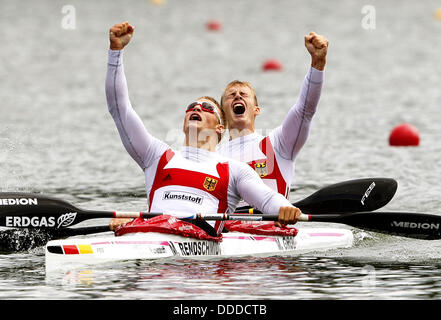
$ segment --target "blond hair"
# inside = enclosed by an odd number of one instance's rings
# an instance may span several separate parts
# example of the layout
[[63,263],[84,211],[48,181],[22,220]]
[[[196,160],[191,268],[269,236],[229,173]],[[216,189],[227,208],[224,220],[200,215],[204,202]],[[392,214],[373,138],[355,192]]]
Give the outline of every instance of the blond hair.
[[244,86],[248,87],[251,91],[254,97],[255,105],[257,106],[258,104],[256,92],[249,82],[246,81],[234,80],[227,85],[221,97],[221,106],[223,105],[224,97],[225,92],[230,88],[234,86]]

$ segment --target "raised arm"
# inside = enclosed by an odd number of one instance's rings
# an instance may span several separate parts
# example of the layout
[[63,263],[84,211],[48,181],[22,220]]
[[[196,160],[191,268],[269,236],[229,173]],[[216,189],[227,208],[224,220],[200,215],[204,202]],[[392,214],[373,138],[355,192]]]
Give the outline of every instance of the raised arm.
[[305,37],[305,46],[310,54],[312,59],[311,66],[303,81],[299,96],[295,104],[289,111],[281,126],[275,129],[270,136],[275,150],[279,152],[282,157],[286,159],[294,160],[308,138],[312,119],[316,111],[320,97],[324,78],[324,69],[326,62],[326,57],[328,44],[328,40],[323,37],[312,32]]
[[105,86],[107,102],[109,111],[113,118],[124,146],[131,156],[143,170],[149,166],[156,159],[162,155],[169,146],[150,135],[146,129],[142,121],[132,107],[129,99],[128,88],[123,65],[123,49],[130,41],[133,35],[134,28],[127,23],[114,25],[110,30],[110,48],[108,54],[108,65]]

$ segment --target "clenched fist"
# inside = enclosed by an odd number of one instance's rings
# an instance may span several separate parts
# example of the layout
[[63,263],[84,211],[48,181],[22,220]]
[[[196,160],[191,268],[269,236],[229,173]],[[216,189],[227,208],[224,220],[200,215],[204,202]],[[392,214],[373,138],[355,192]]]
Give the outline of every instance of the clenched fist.
[[134,29],[135,28],[128,23],[129,22],[125,22],[120,24],[116,24],[110,28],[109,34],[110,44],[110,49],[113,50],[122,50],[130,41],[133,35]]
[[319,35],[311,31],[310,34],[305,36],[305,46],[311,55],[312,59],[312,67],[313,67],[319,70],[324,70],[326,62],[326,58],[329,41],[323,36]]
[[279,227],[283,225],[294,224],[297,222],[301,214],[301,210],[295,207],[291,206],[286,206],[288,207],[280,207],[278,215],[278,221],[274,224]]
[[110,230],[113,231],[114,231],[119,227],[133,220],[134,219],[128,218],[114,218],[110,221],[109,226]]

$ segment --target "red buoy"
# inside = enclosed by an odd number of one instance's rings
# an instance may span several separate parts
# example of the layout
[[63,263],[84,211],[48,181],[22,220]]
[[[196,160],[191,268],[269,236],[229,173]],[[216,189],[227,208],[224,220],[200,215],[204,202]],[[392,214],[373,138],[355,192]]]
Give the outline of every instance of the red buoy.
[[264,62],[262,68],[265,71],[279,71],[282,69],[282,65],[279,61],[274,59],[271,59]]
[[404,123],[395,127],[392,131],[389,137],[389,144],[392,146],[418,146],[420,138],[419,137],[419,133],[417,129],[413,125]]
[[211,31],[220,31],[222,28],[222,24],[218,21],[214,20],[210,20],[206,25],[207,29]]

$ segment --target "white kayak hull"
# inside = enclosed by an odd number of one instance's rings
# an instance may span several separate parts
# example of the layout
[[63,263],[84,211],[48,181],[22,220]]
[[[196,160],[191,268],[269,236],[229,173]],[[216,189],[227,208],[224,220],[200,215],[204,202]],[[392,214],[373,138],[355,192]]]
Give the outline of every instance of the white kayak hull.
[[46,246],[45,256],[46,260],[46,271],[68,267],[71,268],[76,265],[86,265],[128,260],[148,260],[155,261],[165,259],[181,258],[200,259],[211,259],[244,256],[261,256],[294,255],[312,251],[318,251],[339,248],[351,247],[353,243],[353,234],[349,229],[326,228],[300,228],[296,237],[286,236],[265,236],[234,232],[225,233],[221,242],[201,240],[168,234],[151,232],[147,233],[132,233],[117,237],[110,233],[92,237],[74,237],[67,239],[49,241]]

